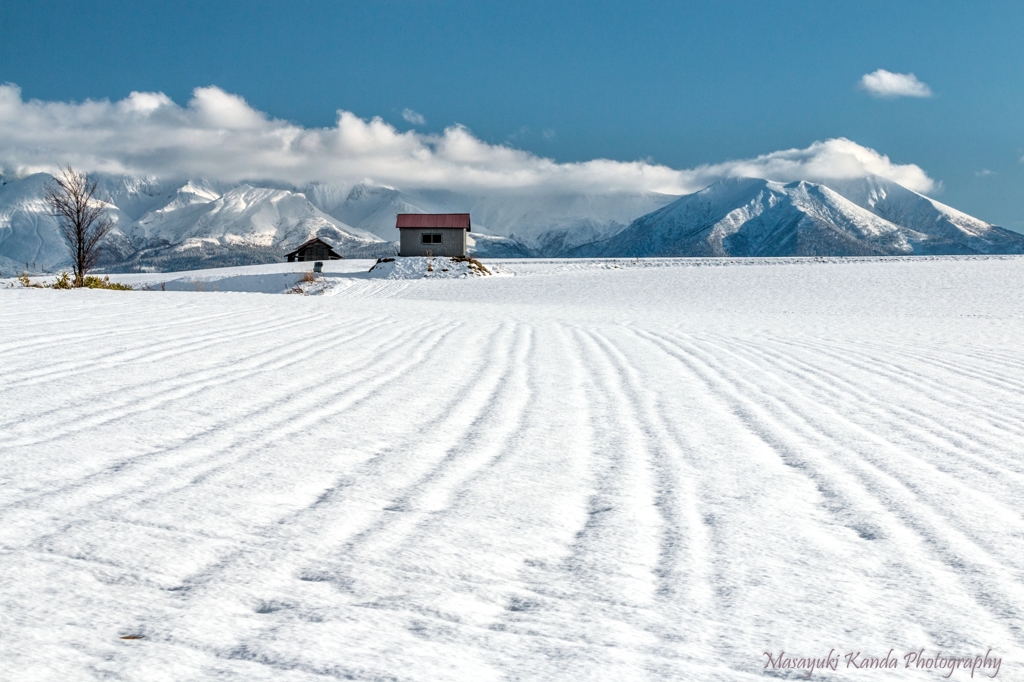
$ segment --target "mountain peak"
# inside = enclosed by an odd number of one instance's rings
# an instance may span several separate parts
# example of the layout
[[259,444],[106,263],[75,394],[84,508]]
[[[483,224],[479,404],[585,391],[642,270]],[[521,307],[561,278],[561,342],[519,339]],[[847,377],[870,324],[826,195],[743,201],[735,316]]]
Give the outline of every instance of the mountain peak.
[[[818,182],[803,180],[785,183],[754,177],[729,177],[682,198],[652,193],[566,193],[470,195],[448,190],[404,190],[368,184],[311,183],[299,189],[257,182],[223,183],[198,178],[175,180],[101,174],[101,189],[109,195],[117,231],[106,262],[121,267],[172,268],[267,262],[279,259],[285,248],[316,235],[327,239],[344,255],[381,255],[394,249],[396,213],[472,212],[474,220],[473,250],[478,255],[553,256],[721,256],[858,255],[968,253],[1024,253],[1024,237],[972,217],[882,177],[872,176],[850,180]],[[45,270],[61,266],[68,259],[42,191],[52,177],[42,173],[0,184],[0,263],[34,263]]]
[[726,178],[634,221],[630,226],[602,244],[583,249],[578,255],[633,256],[830,256],[960,253],[1024,253],[1024,236],[980,221],[887,179],[873,176],[859,179],[824,183],[800,180],[783,184],[758,178]]

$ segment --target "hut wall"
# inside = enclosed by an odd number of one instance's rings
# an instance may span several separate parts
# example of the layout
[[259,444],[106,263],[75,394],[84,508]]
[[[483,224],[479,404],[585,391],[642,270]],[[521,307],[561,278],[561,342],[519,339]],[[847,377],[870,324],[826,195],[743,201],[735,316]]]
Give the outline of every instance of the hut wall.
[[[401,228],[400,233],[400,255],[405,257],[412,256],[466,256],[467,241],[466,230],[461,228]],[[424,244],[421,237],[425,234],[441,234],[442,240],[441,244],[436,243]]]

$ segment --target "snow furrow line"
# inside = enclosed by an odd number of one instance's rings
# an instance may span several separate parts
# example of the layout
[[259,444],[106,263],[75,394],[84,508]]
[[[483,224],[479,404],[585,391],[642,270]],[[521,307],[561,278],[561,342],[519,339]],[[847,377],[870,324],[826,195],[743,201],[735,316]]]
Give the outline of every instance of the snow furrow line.
[[[592,480],[584,524],[578,531],[556,573],[536,588],[540,596],[568,608],[562,627],[565,634],[581,642],[600,643],[613,648],[600,657],[592,647],[582,649],[571,647],[559,648],[559,654],[576,677],[591,678],[600,672],[631,670],[634,678],[646,667],[647,658],[634,648],[637,641],[649,646],[659,641],[648,631],[651,618],[661,621],[652,607],[657,589],[657,571],[660,553],[658,540],[663,523],[654,505],[646,454],[637,436],[638,429],[609,390],[615,371],[592,336],[585,329],[572,329],[577,358],[585,358],[591,370],[583,372],[593,445]],[[516,629],[528,626],[531,606],[523,605],[527,617]]]
[[[388,548],[401,543],[415,531],[417,523],[429,521],[429,516],[446,510],[454,487],[490,459],[492,444],[488,436],[499,438],[497,445],[502,445],[501,433],[493,434],[488,427],[508,428],[504,415],[496,415],[494,405],[500,401],[505,384],[511,379],[514,369],[511,359],[523,351],[516,348],[515,337],[529,333],[525,329],[513,327],[495,329],[496,338],[487,343],[489,361],[480,364],[447,409],[450,414],[431,429],[418,432],[408,440],[373,455],[358,471],[358,477],[370,480],[383,478],[387,488],[374,491],[373,497],[379,505],[372,521],[331,551],[336,556],[387,555]],[[421,460],[414,465],[405,464],[402,475],[394,468],[402,459],[400,453],[416,453]],[[359,502],[359,497],[333,495],[326,503],[348,505]]]
[[[660,556],[655,573],[658,579],[657,608],[664,613],[664,623],[652,623],[652,631],[662,640],[655,651],[661,658],[687,657],[706,662],[714,658],[710,643],[718,638],[715,628],[717,616],[723,606],[715,597],[712,587],[714,554],[702,508],[703,500],[696,483],[701,478],[693,458],[694,444],[685,442],[665,417],[664,407],[648,387],[654,377],[642,377],[636,364],[627,357],[630,348],[638,357],[646,358],[646,353],[636,353],[637,335],[630,333],[629,338],[635,342],[629,345],[613,343],[608,335],[592,332],[591,336],[604,357],[604,362],[615,368],[615,383],[607,386],[609,395],[620,396],[619,412],[630,413],[630,420],[637,425],[646,451],[650,454],[649,465],[654,475],[652,484],[653,502],[661,515]],[[702,622],[698,641],[686,636],[694,622]],[[681,614],[677,612],[684,603],[688,623],[675,622]],[[685,667],[680,667],[674,673],[681,674]],[[663,674],[664,670],[651,670]]]
[[[346,554],[344,549],[361,536],[368,538],[389,527],[380,523],[381,517],[391,519],[402,514],[381,509],[389,500],[407,498],[418,489],[416,482],[408,478],[411,473],[397,467],[395,454],[401,452],[423,453],[425,449],[436,449],[414,432],[407,442],[373,456],[353,472],[349,472],[332,488],[325,492],[310,506],[273,524],[272,532],[257,545],[243,547],[214,566],[185,580],[190,607],[202,609],[206,598],[221,599],[226,585],[232,585],[232,591],[244,591],[251,580],[243,575],[252,569],[251,556],[256,553],[263,559],[260,563],[284,578],[303,581],[297,584],[315,586],[329,574],[332,580],[343,580],[329,571],[336,571],[348,561],[337,558],[339,553]],[[490,402],[484,396],[500,389],[500,378],[503,374],[501,359],[509,354],[500,350],[505,347],[511,350],[509,343],[496,344],[493,339],[479,346],[498,351],[489,361],[479,363],[475,371],[469,374],[463,390],[453,397],[456,405],[467,404],[480,410]],[[427,439],[441,438],[449,449],[463,439],[462,435],[471,423],[465,410],[453,408],[441,411],[447,418],[437,423],[438,430]],[[372,482],[377,485],[398,486],[396,492],[381,491],[369,497],[354,486],[357,481]],[[413,357],[412,365],[419,365],[430,355],[428,347]],[[386,403],[387,395],[371,390],[367,396]],[[194,646],[209,650],[208,643],[195,642]],[[491,375],[492,379],[481,382],[482,374]],[[342,547],[334,544],[345,537]],[[422,348],[424,344],[414,344],[413,348]],[[392,376],[387,385],[395,385]],[[272,628],[265,636],[274,636]],[[229,640],[232,633],[223,633]]]
[[[266,416],[267,407],[258,405],[241,417],[231,416],[211,424],[198,433],[186,434],[183,438],[166,444],[158,450],[137,455],[57,489],[40,493],[25,500],[5,505],[0,515],[19,507],[35,508],[42,504],[79,505],[104,505],[114,502],[121,506],[131,506],[135,501],[132,494],[150,495],[169,486],[190,485],[194,482],[196,466],[206,473],[210,471],[212,460],[231,456],[231,451],[244,445],[253,446],[251,425]],[[315,391],[304,387],[282,397],[276,397],[270,404],[282,400],[284,404],[273,409],[273,421],[263,422],[264,426],[292,422],[291,432],[302,427],[293,425],[295,419],[308,419],[309,412],[329,396],[334,398],[354,390],[366,391],[366,380],[395,364],[395,358],[390,355],[390,349],[402,347],[409,339],[429,344],[429,336],[438,337],[441,332],[427,323],[422,324],[377,347],[380,357],[378,363],[370,363],[354,370],[348,365],[325,377],[325,387]],[[332,379],[344,379],[347,383],[340,389],[329,385]],[[340,343],[364,336],[368,330],[363,330]],[[80,503],[67,499],[69,495],[84,498]],[[258,375],[257,369],[249,368],[247,375]],[[176,479],[166,480],[169,472],[174,472]],[[292,363],[284,361],[283,368]]]
[[[108,341],[118,338],[131,338],[140,333],[150,333],[156,331],[170,330],[180,335],[171,337],[171,341],[188,337],[190,332],[182,332],[180,318],[176,316],[158,325],[145,324],[125,325],[119,315],[96,313],[94,308],[85,308],[93,314],[71,320],[62,314],[64,310],[51,308],[45,320],[35,325],[28,324],[24,318],[28,315],[24,309],[11,317],[17,318],[17,324],[9,327],[18,331],[18,343],[10,345],[0,345],[0,356],[14,358],[24,355],[35,356],[41,353],[47,353],[70,344],[84,344],[86,348],[94,347],[92,341],[103,339]],[[194,309],[188,319],[189,326],[198,325],[201,329],[216,323],[246,318],[245,312],[239,311],[212,313],[196,316]],[[53,318],[59,319],[63,326],[73,328],[77,325],[86,325],[91,328],[103,326],[103,331],[76,332],[64,330],[55,334]],[[33,332],[26,337],[27,330]]]
[[[126,490],[122,490],[91,503],[90,513],[78,513],[77,517],[87,519],[103,518],[116,519],[129,518],[132,510],[152,509],[158,506],[161,498],[185,489],[193,489],[216,469],[230,465],[234,470],[250,455],[269,444],[267,437],[245,442],[249,447],[236,448],[239,452],[222,448],[211,453],[206,448],[200,458],[175,467],[173,479],[158,478]],[[280,429],[271,439],[303,430],[310,420],[315,420],[327,411],[343,410],[348,405],[336,403],[328,407],[310,411],[308,403],[298,414],[278,420],[283,423],[292,422],[289,427]],[[41,551],[54,551],[52,547],[60,547],[60,537],[84,522],[73,521],[43,534],[33,542],[32,546]],[[404,366],[394,369],[375,380],[356,385],[360,394],[350,398],[358,400],[401,373],[410,363],[406,362]],[[452,330],[435,330],[432,339],[421,345],[425,354],[442,341]],[[178,595],[192,588],[193,578],[186,577],[179,582]],[[40,529],[53,525],[54,520],[47,519],[47,523],[39,524]],[[244,552],[244,548],[229,554],[234,556]],[[210,578],[208,571],[215,570],[208,567],[203,575]],[[226,559],[214,565],[226,563]],[[417,357],[410,362],[415,365]]]
[[[140,400],[151,400],[184,387],[192,387],[204,382],[215,385],[217,379],[232,380],[240,376],[247,376],[251,368],[277,369],[293,364],[291,357],[300,362],[316,353],[317,344],[329,343],[325,350],[358,338],[381,325],[374,324],[354,334],[327,342],[316,339],[303,338],[301,346],[290,346],[291,340],[274,339],[270,347],[246,356],[239,362],[233,358],[230,365],[223,364],[214,367],[202,366],[182,372],[176,372],[172,378],[154,381],[147,378],[133,386],[119,386],[117,393],[122,402],[113,406],[107,402],[100,403],[94,395],[80,398],[78,402],[63,402],[58,406],[49,410],[35,411],[33,416],[41,420],[48,420],[51,415],[76,410],[83,406],[91,407],[95,413],[108,411],[112,408],[119,410]],[[205,348],[228,346],[230,342],[238,341],[237,337],[229,336],[218,342],[207,344]],[[22,417],[16,421],[23,430],[29,426]],[[285,365],[274,364],[279,355],[287,359]],[[366,320],[353,320],[350,325],[366,325]],[[143,354],[142,364],[150,364]],[[88,413],[77,417],[89,417]]]
[[[79,402],[36,413],[34,420],[18,419],[15,429],[6,425],[10,432],[0,432],[7,441],[0,445],[0,451],[45,443],[107,424],[128,419],[133,416],[163,406],[172,401],[180,401],[212,388],[272,370],[281,369],[300,363],[309,358],[370,333],[384,323],[378,322],[360,330],[354,334],[329,342],[318,339],[307,338],[301,346],[295,347],[277,343],[266,350],[246,358],[240,363],[212,370],[204,367],[153,383],[148,381],[118,390],[116,403],[105,397],[92,396]],[[39,433],[44,423],[63,422],[68,425],[62,428],[49,426],[44,437],[26,436],[14,441],[18,432]],[[212,340],[197,348],[191,348],[189,352],[218,345],[223,342]],[[84,404],[89,409],[83,414],[75,414]],[[74,415],[73,419],[56,418],[69,413]],[[263,335],[263,331],[246,334],[247,337]],[[230,336],[224,342],[238,341],[238,337]]]
[[[981,402],[975,394],[961,391],[957,395],[958,401],[950,401],[950,382],[943,382],[909,368],[880,362],[877,358],[866,352],[849,351],[840,355],[827,345],[804,341],[800,342],[794,341],[793,344],[805,347],[818,353],[849,365],[869,375],[877,374],[921,393],[952,411],[957,411],[963,408],[964,400],[969,401],[972,408],[983,414],[994,427],[1024,435],[1020,421],[1008,416],[1005,411],[996,410]],[[1009,398],[1017,398],[1019,393],[1006,393]]]
[[[924,364],[930,366],[939,366],[951,374],[984,384],[990,387],[1000,389],[1011,395],[1019,395],[1024,389],[1024,382],[1012,377],[1021,373],[1020,367],[1015,371],[1007,371],[1014,369],[1008,364],[1004,363],[995,370],[978,366],[968,367],[950,361],[946,353],[940,354],[919,349],[912,351],[897,348],[896,353],[903,356],[918,361],[914,364]],[[972,353],[958,353],[958,359],[975,359]]]
[[[1004,431],[989,422],[990,428],[984,433],[970,432],[966,427],[974,425],[983,419],[971,412],[955,422],[937,419],[931,412],[914,406],[913,402],[881,399],[878,392],[863,388],[848,373],[842,374],[819,367],[791,352],[769,350],[768,346],[778,346],[779,342],[762,341],[758,344],[733,339],[734,349],[723,349],[748,361],[752,358],[763,358],[788,368],[792,375],[809,382],[838,401],[852,395],[858,399],[858,407],[869,409],[873,419],[888,424],[904,437],[906,445],[928,443],[947,455],[948,466],[962,465],[964,457],[971,462],[973,473],[986,473],[990,478],[985,484],[996,482],[996,477],[1009,476],[1011,480],[1009,484],[1014,494],[1024,482],[1024,467],[1015,455],[1020,449],[1005,444],[1021,438],[1021,435]],[[1007,455],[992,461],[996,451],[1003,451]],[[924,392],[916,391],[922,400],[930,400]],[[894,414],[900,419],[891,419]]]
[[[939,442],[930,437],[931,429],[914,429],[914,436],[906,436],[906,443],[893,443],[880,434],[877,424],[888,422],[892,428],[899,430],[903,422],[889,419],[885,407],[874,407],[871,413],[878,418],[874,428],[856,422],[832,408],[832,404],[842,404],[852,394],[862,399],[862,404],[874,401],[866,396],[860,396],[854,388],[848,386],[845,393],[829,389],[828,383],[817,377],[798,372],[802,380],[811,382],[829,394],[830,401],[817,401],[818,412],[825,412],[827,416],[803,415],[822,433],[833,438],[837,442],[846,442],[845,434],[828,434],[834,424],[846,423],[849,430],[872,435],[873,439],[885,452],[886,456],[874,456],[872,448],[864,448],[861,457],[913,492],[920,500],[926,500],[935,513],[944,516],[949,526],[958,528],[975,542],[984,543],[984,550],[1001,564],[1011,564],[1020,555],[1011,548],[1002,549],[985,541],[985,531],[994,519],[1011,519],[1018,516],[1013,505],[1014,494],[1024,487],[1024,480],[1008,483],[1002,501],[994,501],[991,496],[993,485],[1002,486],[997,476],[1006,472],[991,471],[996,475],[980,481],[964,482],[962,472],[939,466],[915,453],[922,439],[928,441],[933,448],[945,447],[951,460],[963,452],[964,446]],[[717,343],[702,341],[704,345],[714,345],[716,357],[733,356],[756,373],[765,372],[763,366],[751,361],[742,354]],[[971,515],[956,515],[949,513],[956,509],[948,504],[949,499],[967,500]],[[769,366],[776,368],[790,363],[780,355],[768,354]],[[800,411],[797,404],[780,396],[775,396],[792,411]],[[1018,534],[1024,537],[1024,525],[1018,517]],[[929,479],[929,485],[923,486],[916,482],[923,478]],[[799,386],[796,382],[782,382],[786,387]],[[1013,568],[1024,572],[1024,563]],[[831,376],[832,381],[846,383],[837,377]],[[891,411],[899,413],[898,407],[892,404]]]
[[[205,330],[200,334],[191,333],[169,341],[164,339],[145,345],[120,348],[85,359],[79,358],[61,363],[53,363],[41,372],[38,366],[27,368],[24,378],[17,377],[8,384],[9,389],[44,383],[55,380],[64,381],[71,377],[112,368],[130,362],[140,361],[151,364],[156,364],[166,359],[201,350],[227,342],[236,341],[272,333],[284,329],[294,328],[298,322],[309,323],[324,319],[326,315],[322,313],[298,321],[291,319],[271,324],[256,321],[240,327],[233,327],[229,333],[222,329]],[[189,327],[196,328],[190,321]]]
[[[924,550],[921,567],[933,562],[931,579],[942,584],[952,577],[958,593],[969,595],[975,605],[991,617],[991,627],[1000,629],[1009,639],[1022,643],[1024,591],[1018,587],[1007,594],[1005,588],[1018,583],[1008,570],[969,537],[958,531],[945,528],[945,523],[930,506],[920,504],[919,495],[905,487],[858,452],[809,421],[809,413],[793,408],[773,392],[769,393],[749,380],[741,378],[712,355],[691,343],[686,350],[675,353],[680,358],[697,359],[722,382],[734,387],[732,391],[737,408],[743,412],[752,426],[763,432],[779,453],[814,479],[822,493],[834,497],[841,508],[856,508],[866,502],[878,510],[870,516],[876,520],[858,523],[858,532],[872,541],[880,535],[883,541],[898,539]],[[808,442],[813,448],[792,449],[781,445],[795,437]],[[682,348],[682,339],[655,336],[664,343]],[[864,440],[876,442],[872,434],[864,433]],[[812,454],[814,450],[828,453],[828,457]],[[973,551],[962,551],[959,547],[968,547]],[[773,388],[782,385],[773,381]]]
[[[392,344],[382,355],[380,367],[374,366],[356,372],[351,385],[326,397],[317,395],[307,396],[298,404],[293,404],[286,414],[276,414],[263,433],[254,438],[239,439],[235,446],[223,448],[224,456],[201,472],[188,472],[187,479],[177,489],[200,484],[225,467],[234,468],[259,451],[290,435],[301,432],[310,425],[355,408],[361,403],[377,398],[381,390],[417,366],[456,331],[457,327],[446,328],[433,326],[425,339],[403,337],[403,343]],[[269,528],[275,528],[273,538],[277,538],[280,531],[289,531],[298,523],[305,523],[306,514],[311,511],[321,515],[330,511],[337,492],[345,489],[353,474],[347,472],[340,487],[323,492],[310,506],[299,514],[275,519]],[[214,575],[207,571],[184,581],[190,590],[214,579]],[[246,550],[242,549],[220,562],[221,569],[230,564]],[[352,523],[350,518],[339,518],[331,514],[331,522]],[[283,544],[294,548],[294,539],[280,539]],[[399,349],[407,352],[409,345],[416,349],[412,354],[398,353]],[[174,492],[175,487],[160,493],[166,495]]]

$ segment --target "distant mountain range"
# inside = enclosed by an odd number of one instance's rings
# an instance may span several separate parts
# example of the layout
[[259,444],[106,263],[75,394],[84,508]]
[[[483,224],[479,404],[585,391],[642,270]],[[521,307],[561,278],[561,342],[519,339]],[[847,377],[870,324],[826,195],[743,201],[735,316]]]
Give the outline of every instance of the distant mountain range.
[[761,179],[737,178],[722,180],[698,192],[683,197],[634,221],[631,225],[611,237],[575,248],[568,255],[632,257],[657,256],[831,256],[1024,253],[1024,235],[991,225],[886,179],[875,176],[823,185],[804,181],[783,184]]
[[[174,270],[281,261],[283,254],[314,235],[325,239],[346,257],[377,257],[396,253],[395,214],[413,212],[471,212],[473,219],[471,251],[481,257],[810,256],[1024,253],[1024,236],[986,223],[880,177],[828,183],[797,182],[786,184],[751,178],[724,179],[694,194],[681,197],[651,193],[589,195],[532,193],[479,196],[443,191],[408,191],[368,185],[313,184],[303,187],[277,187],[265,183],[229,184],[197,179],[173,182],[152,178],[97,175],[116,228],[106,241],[102,264],[108,270]],[[39,174],[20,179],[0,178],[0,272],[57,270],[67,264],[67,254],[42,196],[49,175]]]

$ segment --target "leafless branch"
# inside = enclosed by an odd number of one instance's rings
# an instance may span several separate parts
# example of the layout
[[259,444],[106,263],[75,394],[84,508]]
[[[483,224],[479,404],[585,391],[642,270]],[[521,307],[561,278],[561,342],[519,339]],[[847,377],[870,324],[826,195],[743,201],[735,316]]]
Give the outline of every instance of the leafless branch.
[[96,198],[98,184],[96,180],[90,180],[86,174],[77,172],[69,165],[60,168],[61,174],[45,187],[45,196],[51,207],[51,214],[57,218],[59,229],[72,257],[76,287],[83,286],[86,274],[95,266],[100,254],[100,243],[115,225],[104,215],[105,207],[103,202]]

